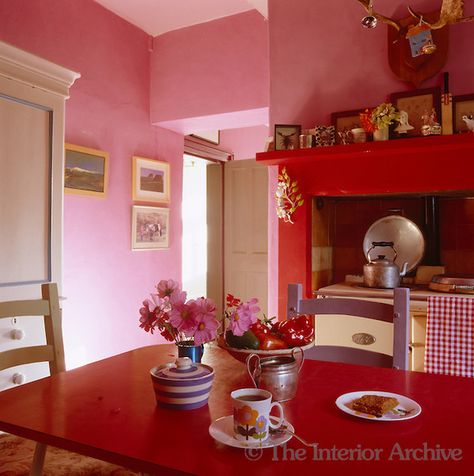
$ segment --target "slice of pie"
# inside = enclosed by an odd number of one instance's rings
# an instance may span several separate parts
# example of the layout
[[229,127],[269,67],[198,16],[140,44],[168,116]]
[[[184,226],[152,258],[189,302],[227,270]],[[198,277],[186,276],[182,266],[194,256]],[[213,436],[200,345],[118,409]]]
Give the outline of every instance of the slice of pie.
[[352,402],[352,409],[360,412],[369,414],[378,417],[382,417],[386,413],[391,410],[395,408],[399,403],[397,399],[392,397],[388,397],[376,395],[364,395],[357,399]]

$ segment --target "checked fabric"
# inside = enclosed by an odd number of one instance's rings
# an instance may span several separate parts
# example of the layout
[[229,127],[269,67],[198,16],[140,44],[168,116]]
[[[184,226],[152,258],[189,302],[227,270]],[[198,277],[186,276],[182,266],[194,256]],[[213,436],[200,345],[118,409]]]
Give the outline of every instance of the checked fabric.
[[425,357],[425,372],[457,376],[474,377],[474,299],[468,298],[441,296],[429,296],[428,301],[426,346]]

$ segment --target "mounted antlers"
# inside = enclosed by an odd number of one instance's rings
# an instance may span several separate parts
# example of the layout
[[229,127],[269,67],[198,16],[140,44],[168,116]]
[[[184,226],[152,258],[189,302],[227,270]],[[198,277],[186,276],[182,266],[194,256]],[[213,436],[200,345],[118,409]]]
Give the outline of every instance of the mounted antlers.
[[[464,11],[463,13],[464,4],[463,0],[443,0],[442,7],[441,7],[439,20],[435,23],[431,24],[427,23],[429,27],[433,30],[440,29],[447,25],[459,23],[464,22],[474,21],[474,16],[463,17]],[[410,14],[421,21],[423,20],[422,15],[412,10],[411,7],[408,7]]]
[[[465,22],[474,21],[474,16],[463,17],[464,0],[443,0],[440,12],[440,16],[438,21],[432,24],[429,23],[424,20],[422,15],[414,11],[409,6],[408,9],[411,15],[428,25],[433,30],[440,29],[447,25]],[[397,21],[377,13],[373,9],[373,0],[357,0],[366,10],[369,16],[388,24],[395,28],[398,32],[402,28]],[[376,26],[373,23],[370,27]]]

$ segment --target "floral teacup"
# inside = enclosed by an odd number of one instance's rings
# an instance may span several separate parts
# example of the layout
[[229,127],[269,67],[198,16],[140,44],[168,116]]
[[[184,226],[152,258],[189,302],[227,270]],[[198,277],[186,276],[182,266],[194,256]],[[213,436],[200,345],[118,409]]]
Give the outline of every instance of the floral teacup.
[[[233,404],[234,432],[234,438],[250,445],[263,443],[269,436],[269,427],[276,429],[280,427],[284,421],[283,416],[283,407],[277,402],[272,403],[272,394],[267,390],[252,388],[244,388],[232,392],[231,396]],[[272,423],[269,418],[272,407],[277,407],[279,411],[278,423]],[[273,415],[272,419],[277,419]]]

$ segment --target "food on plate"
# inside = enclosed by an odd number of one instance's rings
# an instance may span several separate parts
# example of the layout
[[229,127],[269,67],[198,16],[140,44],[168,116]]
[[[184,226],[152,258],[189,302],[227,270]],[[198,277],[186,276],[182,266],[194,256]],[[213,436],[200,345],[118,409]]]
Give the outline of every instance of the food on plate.
[[386,413],[391,410],[395,408],[399,403],[397,399],[392,397],[388,397],[376,395],[364,395],[357,399],[352,402],[352,409],[356,411],[373,415],[377,417],[382,417]]

